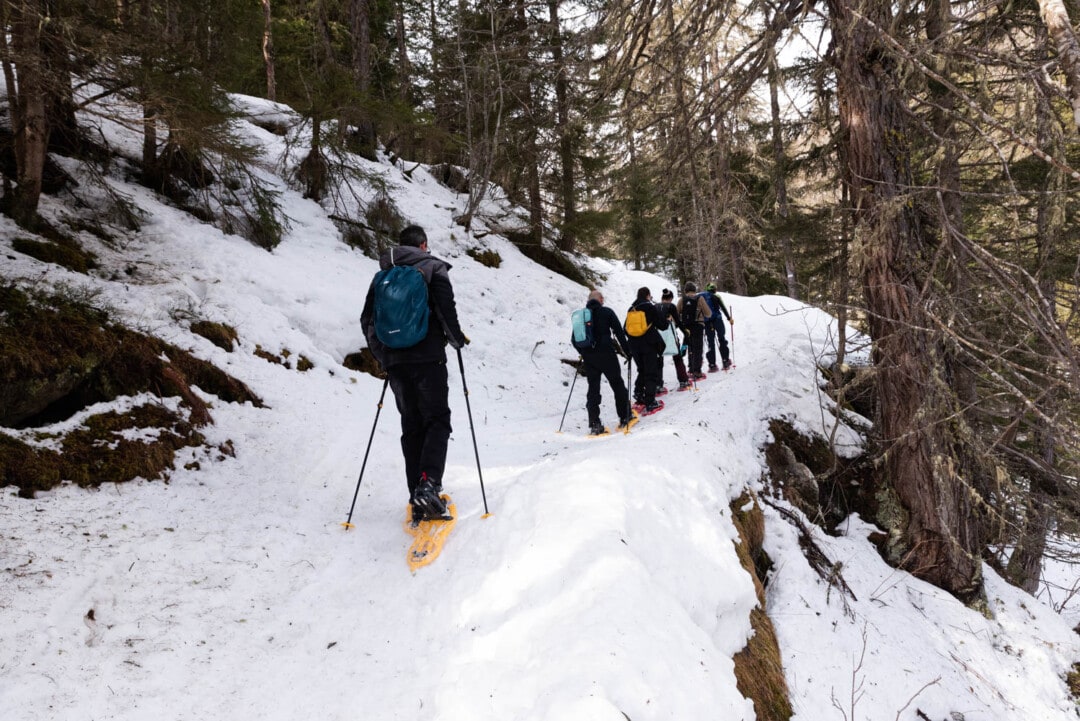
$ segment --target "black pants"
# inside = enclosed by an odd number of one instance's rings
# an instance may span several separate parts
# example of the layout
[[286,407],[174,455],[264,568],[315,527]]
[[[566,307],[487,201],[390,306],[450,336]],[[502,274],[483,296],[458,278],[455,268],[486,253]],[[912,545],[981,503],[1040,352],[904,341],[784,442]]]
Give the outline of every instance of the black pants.
[[401,446],[405,463],[406,477],[410,496],[419,482],[421,474],[425,474],[439,486],[442,481],[451,427],[451,413],[448,404],[448,376],[446,363],[399,364],[388,369],[389,380],[401,418]]
[[661,357],[656,347],[646,344],[637,346],[631,341],[631,349],[634,361],[638,371],[638,376],[634,383],[634,396],[635,400],[646,405],[650,405],[655,402],[655,393],[661,383],[660,364]]
[[615,403],[620,422],[629,418],[630,410],[628,392],[622,376],[622,365],[613,349],[612,350],[588,351],[582,353],[588,386],[586,404],[590,426],[600,424],[601,384],[601,376],[606,378],[615,396]]
[[689,361],[688,368],[690,374],[701,373],[702,363],[704,326],[700,323],[695,323],[688,328],[687,338],[688,342]]
[[730,355],[725,333],[723,317],[718,315],[711,320],[706,322],[705,330],[708,344],[707,359],[710,366],[716,366],[716,351],[715,346],[719,344],[721,359],[726,363],[729,359]]

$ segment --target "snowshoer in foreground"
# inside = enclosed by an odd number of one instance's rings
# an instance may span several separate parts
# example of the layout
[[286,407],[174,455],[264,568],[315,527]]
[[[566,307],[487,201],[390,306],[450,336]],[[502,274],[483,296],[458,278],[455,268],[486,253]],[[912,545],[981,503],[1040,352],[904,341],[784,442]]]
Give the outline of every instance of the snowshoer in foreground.
[[[675,304],[673,291],[669,289],[664,289],[658,309],[661,315],[669,324],[669,332],[673,334],[676,326],[682,331],[685,337],[689,331],[679,326],[679,317],[677,308]],[[679,385],[678,391],[689,390],[690,384],[683,357],[684,353],[680,351],[672,356]],[[663,388],[663,376],[664,356],[660,356],[660,383]]]
[[697,294],[697,286],[691,282],[687,282],[684,286],[682,296],[678,302],[677,307],[681,325],[687,333],[689,349],[689,379],[694,380],[701,380],[707,377],[702,373],[704,332],[705,325],[711,322],[712,313],[706,301]]
[[[631,352],[621,324],[613,310],[603,305],[604,297],[600,291],[591,291],[586,306],[591,314],[591,333],[595,344],[590,348],[576,347],[582,358],[587,382],[586,406],[588,414],[590,436],[605,434],[605,428],[600,419],[601,389],[601,376],[605,377],[614,393],[620,428],[625,428],[633,418],[627,389],[622,377],[620,361],[616,353],[617,348],[629,359]],[[613,333],[617,340],[618,347],[612,337]]]
[[730,313],[720,296],[716,292],[717,286],[711,282],[706,285],[706,289],[700,294],[709,306],[712,316],[705,326],[707,345],[706,357],[709,364],[708,372],[716,372],[721,369],[716,364],[716,347],[718,344],[724,371],[730,369],[732,364],[724,326],[724,318],[726,317],[729,323],[733,323]]
[[636,300],[628,310],[625,327],[634,361],[638,368],[638,376],[634,386],[635,407],[644,415],[652,414],[664,407],[661,402],[656,401],[655,394],[662,384],[662,379],[659,372],[662,355],[665,344],[659,332],[668,328],[668,320],[662,316],[652,300],[650,288],[642,287],[637,290]]
[[[424,295],[409,297],[418,299],[396,301],[383,308],[376,300],[376,278],[369,289],[361,318],[362,328],[370,349],[387,373],[401,419],[401,442],[413,521],[440,517],[446,514],[446,504],[440,496],[451,427],[451,413],[448,402],[447,342],[457,350],[470,342],[459,326],[453,290],[448,273],[451,265],[429,254],[426,233],[420,226],[410,225],[401,231],[398,246],[387,250],[380,259],[380,268],[385,271],[397,266],[413,267],[421,273],[426,290],[426,310],[422,307]],[[427,326],[426,333],[412,345],[397,347],[378,326],[391,317],[406,317],[405,323],[411,323],[411,311],[422,314]]]

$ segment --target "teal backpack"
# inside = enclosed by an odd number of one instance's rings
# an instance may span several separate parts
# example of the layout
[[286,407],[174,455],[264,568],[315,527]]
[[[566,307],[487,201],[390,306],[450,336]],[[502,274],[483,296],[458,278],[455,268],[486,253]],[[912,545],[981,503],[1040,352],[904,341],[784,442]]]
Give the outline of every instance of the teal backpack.
[[409,348],[423,340],[427,335],[430,314],[427,283],[422,272],[414,266],[395,266],[377,273],[374,282],[374,325],[376,336],[385,346],[395,349]]
[[573,346],[579,350],[592,349],[596,347],[596,341],[593,333],[591,311],[589,308],[582,308],[573,311],[571,317],[573,331],[572,340]]

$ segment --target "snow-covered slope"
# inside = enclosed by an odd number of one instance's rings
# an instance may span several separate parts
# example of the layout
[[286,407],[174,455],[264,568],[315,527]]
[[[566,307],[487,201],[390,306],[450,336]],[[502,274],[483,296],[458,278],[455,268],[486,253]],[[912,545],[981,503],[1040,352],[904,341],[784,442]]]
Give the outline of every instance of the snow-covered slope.
[[[630,435],[587,440],[583,381],[575,385],[562,434],[557,433],[571,386],[569,312],[584,302],[588,290],[534,264],[498,235],[470,238],[450,218],[463,201],[419,168],[408,178],[392,165],[364,164],[381,175],[406,218],[427,228],[433,253],[450,261],[462,324],[473,343],[462,352],[473,422],[471,429],[456,357],[451,355],[452,440],[445,483],[460,510],[458,525],[439,561],[412,576],[404,560],[409,539],[402,529],[406,492],[398,441],[398,415],[389,396],[381,409],[350,532],[342,529],[379,406],[382,382],[342,367],[343,356],[363,346],[358,317],[376,262],[341,243],[325,209],[278,182],[292,230],[272,253],[216,231],[116,177],[110,181],[149,215],[142,230],[116,248],[95,247],[104,268],[92,278],[42,264],[9,249],[14,226],[0,218],[3,276],[28,283],[87,286],[123,320],[209,359],[252,387],[268,408],[214,402],[210,443],[234,442],[236,457],[173,472],[169,483],[137,482],[92,490],[64,487],[27,501],[8,488],[0,497],[0,707],[5,721],[137,719],[362,719],[535,720],[753,719],[753,706],[736,690],[732,658],[748,640],[755,589],[737,559],[729,503],[762,478],[768,419],[783,416],[803,430],[828,432],[832,417],[815,375],[815,358],[827,350],[834,319],[786,298],[724,296],[735,312],[735,372],[708,378],[695,393],[671,393],[666,410],[641,422]],[[808,567],[789,523],[769,511],[767,549],[775,563],[767,591],[798,719],[1064,720],[1077,716],[1062,679],[1080,650],[1068,622],[987,571],[992,620],[881,562],[860,519],[851,519],[844,537],[816,539],[841,568],[857,599],[844,604]],[[641,284],[658,293],[674,281],[596,260],[607,300],[621,314]],[[186,329],[192,316],[235,326],[242,346],[229,354]],[[302,374],[254,356],[255,346],[310,358],[316,367]],[[278,137],[245,125],[272,160],[283,150]],[[486,268],[465,253],[474,248],[499,252],[502,267]],[[856,432],[841,426],[837,442],[850,453],[861,444]],[[248,98],[248,111],[289,116],[281,108]],[[485,511],[472,439],[474,430],[490,516]],[[616,422],[611,395],[605,386],[603,418]],[[45,213],[59,213],[64,200],[46,199]],[[105,136],[132,144],[114,125]],[[137,268],[109,281],[113,269]]]

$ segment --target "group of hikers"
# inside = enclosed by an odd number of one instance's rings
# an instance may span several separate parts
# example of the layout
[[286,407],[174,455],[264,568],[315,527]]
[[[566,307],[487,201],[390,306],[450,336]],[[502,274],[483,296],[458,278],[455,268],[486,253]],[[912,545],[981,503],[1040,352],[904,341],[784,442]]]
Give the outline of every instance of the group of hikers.
[[[401,418],[401,442],[413,522],[445,518],[447,509],[441,486],[451,431],[446,348],[448,344],[458,351],[470,342],[460,327],[449,273],[450,264],[430,254],[426,234],[422,227],[412,224],[400,232],[398,245],[380,255],[380,268],[369,288],[360,321],[370,350],[385,371]],[[591,435],[606,432],[600,420],[601,377],[606,377],[613,390],[621,428],[628,427],[638,413],[650,415],[664,406],[655,396],[667,393],[663,380],[663,358],[672,354],[681,391],[707,376],[701,367],[706,359],[710,373],[721,369],[716,364],[717,346],[724,371],[732,366],[721,315],[731,323],[731,315],[711,282],[700,295],[694,283],[686,283],[677,304],[672,291],[664,289],[659,305],[653,302],[649,287],[640,288],[623,324],[605,302],[601,290],[592,291],[571,337],[581,356],[588,383],[587,406]],[[639,374],[634,384],[634,406],[622,378],[620,355],[635,362]],[[675,328],[683,333],[681,344],[676,337]],[[682,360],[688,351],[689,367]]]
[[[606,378],[614,394],[620,429],[626,429],[640,415],[649,415],[663,409],[663,402],[656,398],[668,392],[663,379],[664,357],[671,355],[680,391],[686,391],[695,383],[706,378],[702,363],[707,360],[709,372],[731,369],[732,363],[724,327],[724,319],[733,324],[731,313],[717,293],[715,284],[710,282],[700,294],[695,283],[687,282],[678,301],[670,289],[663,289],[660,303],[654,303],[649,287],[640,287],[623,323],[612,309],[604,305],[604,294],[598,290],[591,291],[584,311],[575,311],[572,322],[571,342],[580,353],[588,387],[586,401],[590,435],[603,435],[608,431],[600,419],[601,378]],[[620,355],[637,368],[637,377],[633,384],[633,405],[622,377]],[[718,348],[722,365],[716,365]],[[681,344],[676,334],[676,329],[682,333]],[[689,368],[683,360],[688,354]]]

